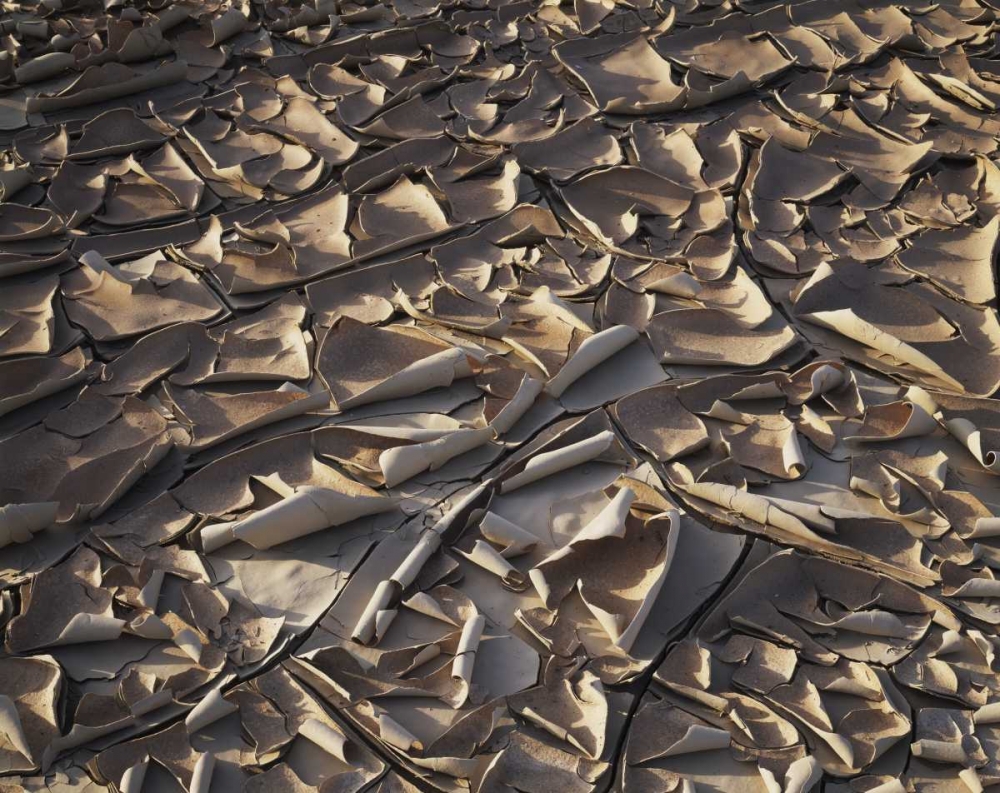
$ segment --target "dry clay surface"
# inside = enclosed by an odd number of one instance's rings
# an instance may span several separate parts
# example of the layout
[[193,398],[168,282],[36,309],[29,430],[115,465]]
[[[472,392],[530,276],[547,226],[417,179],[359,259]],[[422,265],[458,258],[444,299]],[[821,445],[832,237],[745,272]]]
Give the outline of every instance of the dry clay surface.
[[0,17],[0,792],[45,793],[978,793],[1000,787],[1000,341],[994,264],[1000,227],[1000,4],[995,0],[746,0],[203,0],[5,0]]

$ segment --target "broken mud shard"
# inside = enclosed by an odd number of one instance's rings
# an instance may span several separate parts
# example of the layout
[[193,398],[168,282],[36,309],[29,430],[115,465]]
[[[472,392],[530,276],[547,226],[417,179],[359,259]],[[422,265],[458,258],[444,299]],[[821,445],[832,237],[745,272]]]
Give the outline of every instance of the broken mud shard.
[[1000,787],[1000,335],[994,267],[1000,230],[998,6],[986,0],[941,2],[567,0],[563,2],[248,0],[125,2],[5,2],[0,53],[0,790],[381,793],[730,793],[976,793]]

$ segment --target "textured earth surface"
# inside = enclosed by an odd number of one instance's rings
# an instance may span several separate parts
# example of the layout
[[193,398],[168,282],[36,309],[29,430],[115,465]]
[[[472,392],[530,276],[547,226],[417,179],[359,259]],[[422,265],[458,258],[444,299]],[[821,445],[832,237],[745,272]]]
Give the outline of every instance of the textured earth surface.
[[995,264],[1000,218],[1000,5],[994,0],[791,0],[376,0],[8,1],[0,8],[0,792],[403,793],[975,793],[1000,786],[1000,404],[1000,349]]

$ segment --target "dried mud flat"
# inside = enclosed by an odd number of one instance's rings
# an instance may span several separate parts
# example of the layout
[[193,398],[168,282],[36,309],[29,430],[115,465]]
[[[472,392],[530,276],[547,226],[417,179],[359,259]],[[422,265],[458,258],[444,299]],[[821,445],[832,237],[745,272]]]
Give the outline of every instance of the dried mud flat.
[[3,3],[0,94],[0,791],[447,793],[976,793],[1000,785],[1000,405],[1000,341],[994,271],[1000,212],[1000,21],[996,2],[629,0],[210,2],[48,0]]

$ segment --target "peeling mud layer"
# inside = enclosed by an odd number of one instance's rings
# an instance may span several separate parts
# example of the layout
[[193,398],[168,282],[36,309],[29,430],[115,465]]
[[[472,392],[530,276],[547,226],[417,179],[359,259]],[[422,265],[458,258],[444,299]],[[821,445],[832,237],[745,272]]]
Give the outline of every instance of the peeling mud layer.
[[1000,786],[1000,340],[994,265],[1000,227],[1000,1],[892,2],[885,0],[520,0],[307,0],[10,0],[0,26],[0,793],[414,793],[977,793]]

